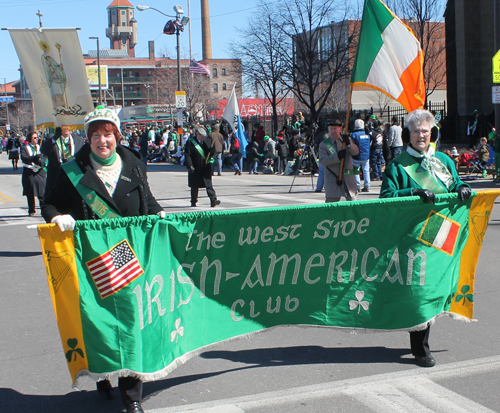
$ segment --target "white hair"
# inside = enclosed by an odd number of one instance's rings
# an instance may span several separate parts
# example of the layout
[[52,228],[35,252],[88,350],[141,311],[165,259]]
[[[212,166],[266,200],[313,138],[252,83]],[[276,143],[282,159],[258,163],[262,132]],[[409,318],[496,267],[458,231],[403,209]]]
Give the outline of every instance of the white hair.
[[431,128],[436,125],[436,120],[434,116],[430,111],[422,109],[417,109],[409,113],[405,118],[405,125],[410,131],[417,128],[424,122],[428,122]]

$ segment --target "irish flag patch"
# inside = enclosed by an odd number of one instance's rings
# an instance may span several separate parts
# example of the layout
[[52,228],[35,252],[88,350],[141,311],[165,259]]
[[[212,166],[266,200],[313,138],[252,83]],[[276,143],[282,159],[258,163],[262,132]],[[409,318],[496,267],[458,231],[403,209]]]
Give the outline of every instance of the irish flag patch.
[[441,251],[452,256],[460,228],[460,224],[432,210],[426,221],[418,239],[424,243]]

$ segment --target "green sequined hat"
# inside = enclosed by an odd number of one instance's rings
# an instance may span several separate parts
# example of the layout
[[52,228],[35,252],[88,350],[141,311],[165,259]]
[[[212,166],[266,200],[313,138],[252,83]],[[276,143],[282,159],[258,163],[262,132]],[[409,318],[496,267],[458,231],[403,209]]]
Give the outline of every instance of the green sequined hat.
[[88,130],[91,123],[95,121],[107,121],[113,123],[118,129],[120,132],[120,121],[118,117],[112,110],[108,109],[103,106],[97,106],[95,110],[87,115],[84,120],[85,124],[84,126],[86,134],[88,134]]

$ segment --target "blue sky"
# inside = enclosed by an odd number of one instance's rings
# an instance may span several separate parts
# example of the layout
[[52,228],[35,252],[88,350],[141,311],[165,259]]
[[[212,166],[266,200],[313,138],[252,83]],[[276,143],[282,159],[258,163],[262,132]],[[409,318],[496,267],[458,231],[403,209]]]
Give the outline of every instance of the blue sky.
[[[43,14],[42,21],[44,27],[80,27],[78,33],[83,54],[96,49],[96,41],[88,38],[94,36],[99,36],[101,48],[111,46],[105,35],[107,24],[107,8],[113,0],[22,0],[16,1],[0,0],[0,28],[39,28],[38,9]],[[228,46],[230,42],[238,40],[237,27],[243,28],[247,25],[250,15],[256,10],[255,3],[242,0],[208,0],[211,19],[211,31],[213,58],[229,58]],[[167,51],[169,57],[175,58],[175,36],[162,35],[162,29],[168,18],[152,10],[140,12],[136,10],[135,17],[138,23],[138,44],[135,48],[137,57],[148,57],[148,41],[154,40],[156,55],[159,56],[162,51]],[[8,31],[2,30],[0,34],[1,55],[0,66],[0,84],[6,77],[7,82],[19,79],[19,61]],[[198,60],[202,59],[201,42],[201,9],[199,0],[191,0],[191,23],[193,57]],[[156,8],[169,15],[174,15],[173,6],[177,4],[183,7],[185,16],[188,12],[188,0],[182,0],[169,3],[157,0],[128,0],[135,6],[141,4]],[[187,28],[181,35],[181,57],[189,58],[189,32]]]

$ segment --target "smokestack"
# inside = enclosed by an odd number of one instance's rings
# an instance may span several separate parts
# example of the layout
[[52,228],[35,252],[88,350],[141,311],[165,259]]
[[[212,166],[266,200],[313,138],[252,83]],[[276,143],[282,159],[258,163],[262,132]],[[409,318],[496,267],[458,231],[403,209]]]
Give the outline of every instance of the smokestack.
[[155,60],[155,48],[154,41],[148,41],[149,59],[151,60]]
[[212,50],[211,41],[210,24],[209,9],[208,0],[201,0],[202,27],[202,52],[203,60],[212,59]]

